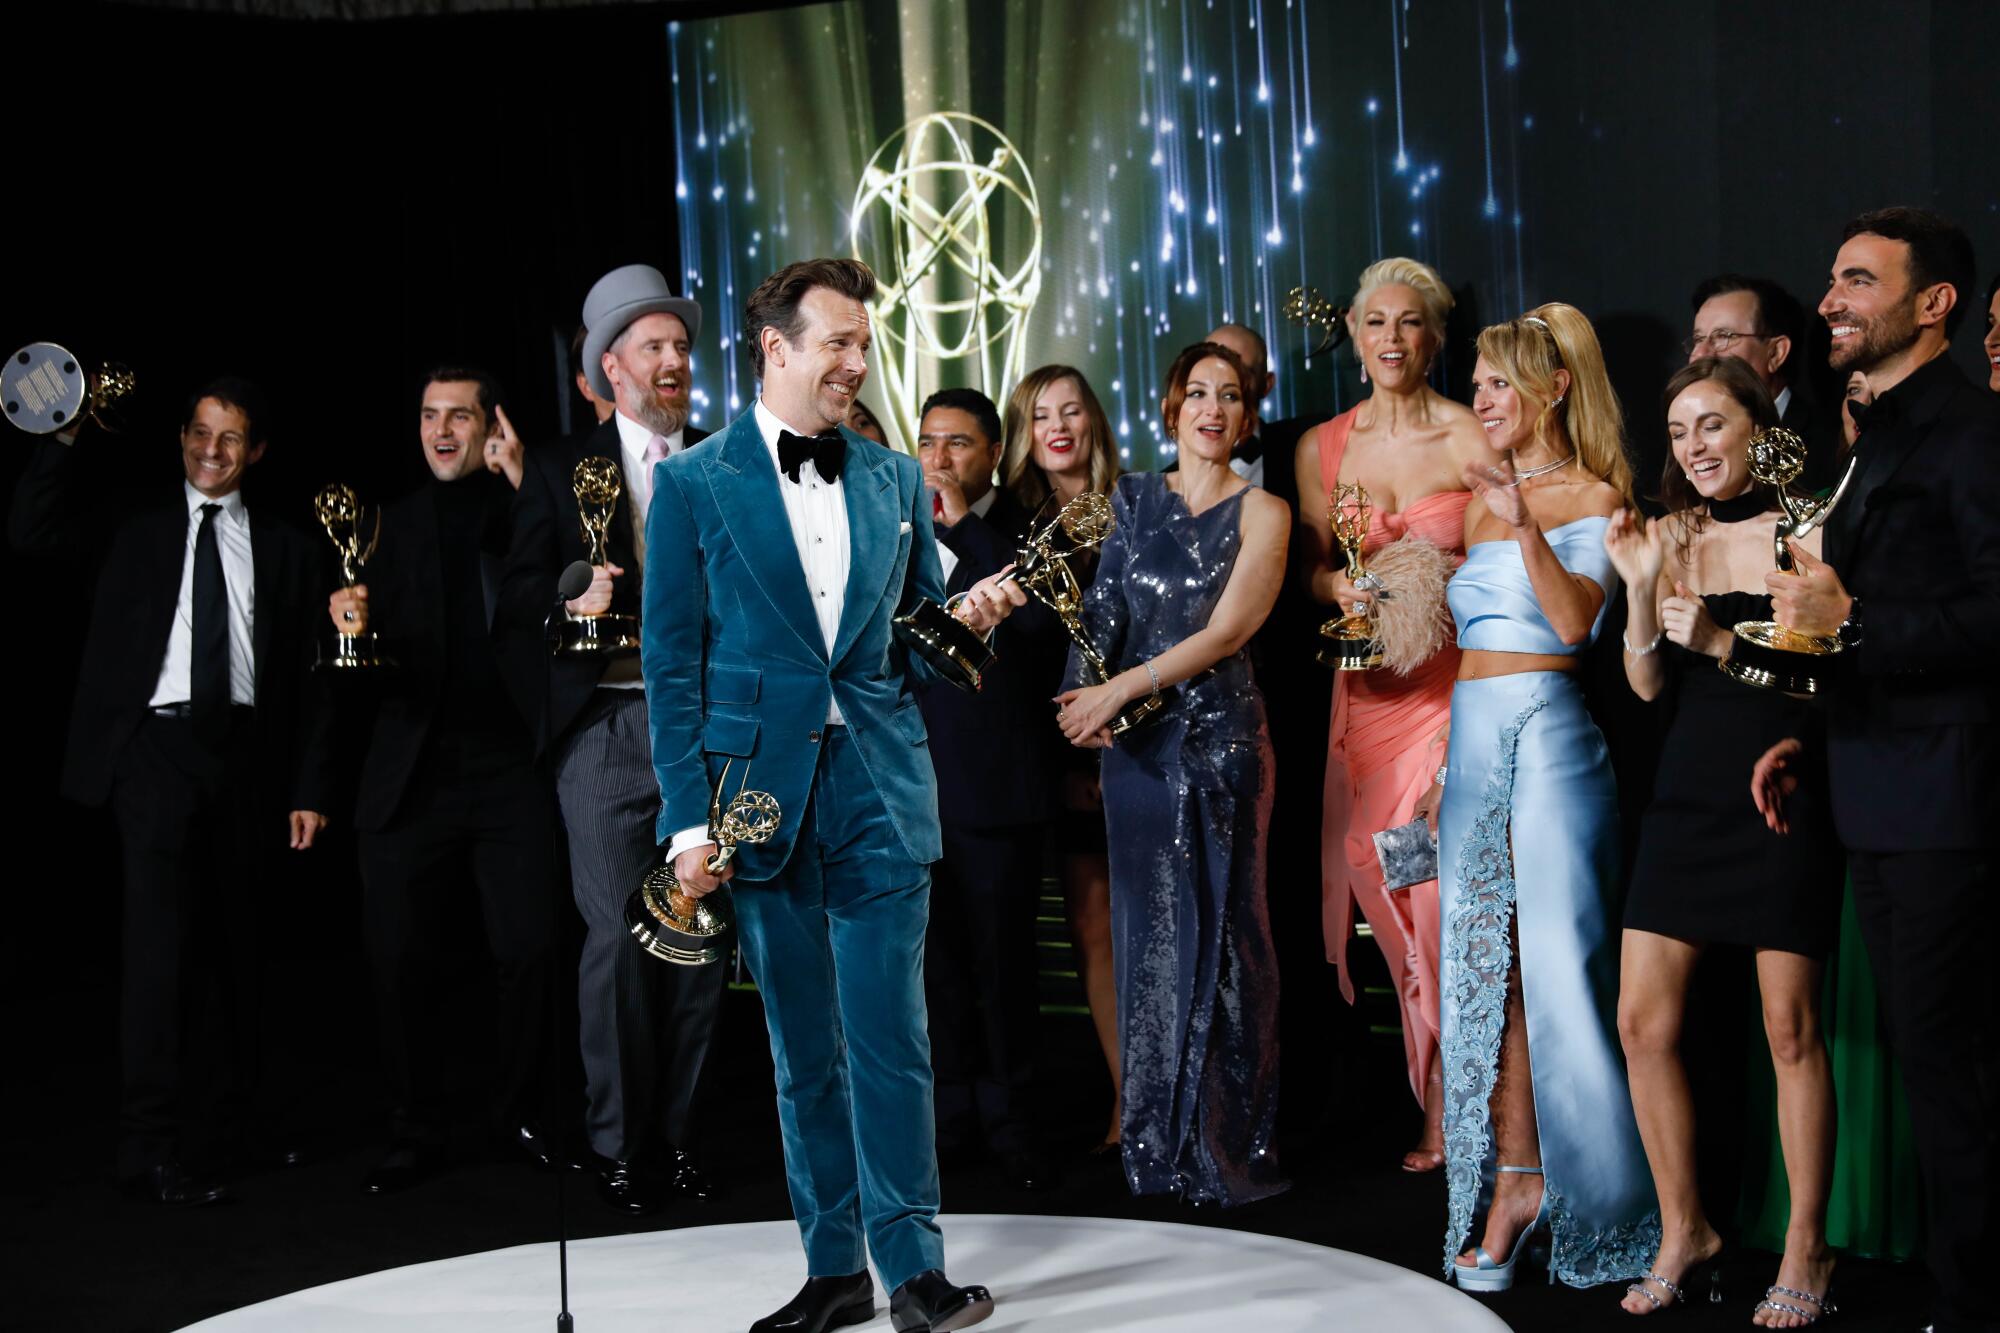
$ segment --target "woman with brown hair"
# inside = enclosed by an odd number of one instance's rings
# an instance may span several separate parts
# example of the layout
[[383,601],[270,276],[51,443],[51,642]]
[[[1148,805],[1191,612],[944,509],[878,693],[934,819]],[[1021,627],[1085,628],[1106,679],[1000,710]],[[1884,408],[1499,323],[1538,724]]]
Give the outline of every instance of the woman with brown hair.
[[[1765,1327],[1795,1327],[1819,1317],[1834,1263],[1825,1227],[1834,1138],[1833,1085],[1818,1012],[1823,963],[1834,942],[1843,870],[1823,791],[1804,781],[1784,799],[1789,834],[1768,828],[1739,780],[1769,747],[1807,726],[1808,705],[1778,692],[1745,687],[1716,669],[1731,649],[1730,625],[1772,617],[1765,586],[1780,512],[1774,492],[1751,476],[1748,459],[1754,435],[1779,423],[1762,381],[1738,359],[1702,357],[1675,374],[1663,394],[1671,449],[1660,490],[1670,513],[1650,524],[1622,510],[1606,530],[1605,546],[1627,589],[1624,670],[1634,692],[1650,702],[1668,694],[1674,704],[1625,908],[1620,971],[1619,1028],[1636,1110],[1662,1211],[1663,1241],[1646,1277],[1629,1288],[1623,1307],[1644,1315],[1685,1299],[1692,1276],[1717,1255],[1722,1241],[1703,1211],[1696,1180],[1694,1106],[1679,1047],[1690,982],[1705,947],[1724,943],[1753,951],[1778,1094],[1779,1128],[1791,1198],[1783,1265],[1754,1322]],[[1817,555],[1816,532],[1800,543]]]
[[[1642,1276],[1660,1241],[1659,1219],[1615,1038],[1614,898],[1621,859],[1616,791],[1605,742],[1584,706],[1578,659],[1602,626],[1614,575],[1602,541],[1612,516],[1632,504],[1620,413],[1593,328],[1580,310],[1552,303],[1480,333],[1472,402],[1489,452],[1462,472],[1475,497],[1465,513],[1465,561],[1446,589],[1461,650],[1439,824],[1441,1039],[1448,1224],[1442,1265],[1464,1290],[1507,1290],[1530,1233],[1551,1230],[1550,1273],[1573,1287]],[[1476,1243],[1473,1217],[1490,1185],[1490,1203]]]
[[[1056,784],[1063,814],[1056,822],[1058,870],[1077,970],[1112,1083],[1113,1101],[1105,1137],[1090,1151],[1108,1157],[1118,1150],[1122,1082],[1119,1052],[1104,813],[1095,757],[1067,745],[1051,744],[1050,777]],[[1028,371],[1009,394],[1004,417],[1000,479],[1028,513],[1053,512],[1086,490],[1108,495],[1119,472],[1109,421],[1083,373],[1073,367],[1055,364]],[[1057,635],[1048,646],[1047,659],[1040,667],[1052,697],[1060,687],[1068,646],[1067,636]],[[1071,568],[1086,587],[1095,573],[1098,553],[1090,551],[1071,559]]]

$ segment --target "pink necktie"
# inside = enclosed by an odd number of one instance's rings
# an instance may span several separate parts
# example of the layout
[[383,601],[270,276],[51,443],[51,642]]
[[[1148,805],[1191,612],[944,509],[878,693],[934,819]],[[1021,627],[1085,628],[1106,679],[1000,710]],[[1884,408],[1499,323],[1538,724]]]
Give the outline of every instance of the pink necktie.
[[669,456],[670,450],[667,438],[658,434],[654,434],[650,437],[645,456],[645,460],[648,465],[656,464]]

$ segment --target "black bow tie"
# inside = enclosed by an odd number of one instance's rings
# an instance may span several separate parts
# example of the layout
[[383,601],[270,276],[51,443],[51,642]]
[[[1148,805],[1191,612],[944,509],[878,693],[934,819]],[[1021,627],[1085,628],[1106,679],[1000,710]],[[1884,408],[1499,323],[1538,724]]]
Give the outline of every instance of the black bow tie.
[[816,436],[804,437],[782,429],[778,439],[779,469],[794,483],[800,482],[800,468],[806,461],[811,461],[822,479],[830,483],[838,480],[844,465],[847,445],[844,438],[837,429]]
[[1261,457],[1263,450],[1263,442],[1260,434],[1254,434],[1240,441],[1232,450],[1232,460],[1242,461],[1248,464],[1254,464]]

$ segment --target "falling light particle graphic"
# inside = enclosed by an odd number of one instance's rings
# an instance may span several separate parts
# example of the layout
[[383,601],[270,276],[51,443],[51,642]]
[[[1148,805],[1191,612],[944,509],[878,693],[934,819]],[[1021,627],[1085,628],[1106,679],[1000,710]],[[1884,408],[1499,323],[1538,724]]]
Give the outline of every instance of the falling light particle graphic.
[[1379,110],[1379,103],[1377,99],[1370,98],[1365,105],[1365,110],[1366,114],[1372,117],[1378,114]]
[[1283,235],[1281,229],[1274,225],[1265,235],[1266,243],[1275,247],[1283,242]]
[[677,200],[686,200],[688,193],[685,179],[677,181],[675,193]]

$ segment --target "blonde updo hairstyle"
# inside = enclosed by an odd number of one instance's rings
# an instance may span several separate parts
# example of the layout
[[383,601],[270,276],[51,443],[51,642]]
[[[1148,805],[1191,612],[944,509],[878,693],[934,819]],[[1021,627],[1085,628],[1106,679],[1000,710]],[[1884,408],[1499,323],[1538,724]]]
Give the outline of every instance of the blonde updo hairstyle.
[[[1565,303],[1547,303],[1511,321],[1483,329],[1477,340],[1477,353],[1511,384],[1527,405],[1538,406],[1532,436],[1559,455],[1574,452],[1582,468],[1619,491],[1627,507],[1636,508],[1632,470],[1625,451],[1621,408],[1610,386],[1601,347],[1586,315]],[[1567,370],[1571,379],[1566,394],[1557,394],[1556,371]]]
[[1405,257],[1388,257],[1376,261],[1362,270],[1346,320],[1357,361],[1360,357],[1358,326],[1367,297],[1382,286],[1405,285],[1417,293],[1424,315],[1425,328],[1431,340],[1427,356],[1433,359],[1443,344],[1448,316],[1455,303],[1453,296],[1439,274],[1427,264]]

